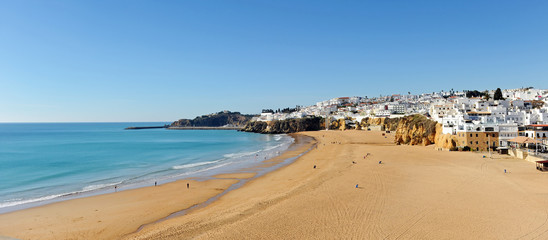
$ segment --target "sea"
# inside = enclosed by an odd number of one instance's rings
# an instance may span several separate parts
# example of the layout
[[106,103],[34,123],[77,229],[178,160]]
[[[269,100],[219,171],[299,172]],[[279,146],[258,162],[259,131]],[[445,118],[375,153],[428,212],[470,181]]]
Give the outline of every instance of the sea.
[[0,213],[83,196],[112,192],[115,186],[120,190],[165,183],[185,178],[202,178],[225,172],[232,172],[257,165],[262,161],[278,155],[290,146],[294,139],[287,135],[269,135],[241,132],[234,130],[175,130],[159,129],[123,130],[131,126],[161,126],[169,123],[161,122],[140,123],[0,123]]

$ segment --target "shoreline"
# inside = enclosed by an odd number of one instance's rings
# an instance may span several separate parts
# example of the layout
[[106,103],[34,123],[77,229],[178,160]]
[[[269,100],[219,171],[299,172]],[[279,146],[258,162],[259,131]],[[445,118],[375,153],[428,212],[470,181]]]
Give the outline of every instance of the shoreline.
[[[96,188],[87,190],[83,190],[67,191],[40,197],[31,198],[14,205],[9,205],[0,207],[0,215],[13,212],[60,202],[106,194],[151,186],[154,186],[155,182],[156,182],[160,185],[180,180],[190,179],[197,180],[209,180],[212,176],[224,173],[230,173],[237,172],[250,166],[258,166],[263,162],[246,162],[240,163],[236,161],[231,163],[227,166],[219,168],[215,166],[205,169],[199,169],[193,172],[186,173],[180,173],[160,176],[155,179],[141,179],[134,181],[122,181],[117,183],[105,184],[103,186]],[[287,133],[285,137],[292,140],[286,140],[285,148],[279,151],[283,153],[294,144],[295,137]],[[267,157],[272,158],[277,156],[277,154],[269,150],[259,154],[266,154]]]
[[[548,204],[548,187],[543,183],[548,179],[548,175],[535,169],[535,164],[507,156],[495,154],[492,158],[483,158],[482,153],[464,152],[436,151],[434,146],[394,145],[393,133],[382,135],[381,131],[366,131],[350,130],[302,132],[295,134],[315,138],[309,152],[287,151],[286,154],[302,155],[291,163],[259,177],[252,174],[252,169],[245,169],[239,174],[221,174],[218,179],[191,183],[191,189],[187,190],[184,182],[119,192],[129,196],[117,197],[100,196],[81,199],[89,204],[109,203],[106,208],[87,209],[96,215],[81,216],[87,205],[63,203],[64,208],[39,212],[40,207],[31,214],[12,216],[10,220],[0,214],[0,234],[27,239],[77,238],[82,239],[227,239],[336,239],[342,237],[357,239],[542,239],[548,237],[547,211],[542,207]],[[178,209],[191,208],[190,200],[204,202],[228,189],[243,178],[250,179],[242,186],[227,192],[204,207],[198,207],[182,215],[153,222],[171,213],[166,208]],[[265,166],[275,165],[276,159],[264,161]],[[135,221],[152,223],[141,228]]]
[[292,136],[296,142],[285,151],[294,151],[297,156],[291,156],[294,154],[281,155],[263,161],[260,165],[240,170],[236,172],[219,174],[210,177],[214,179],[237,179],[238,181],[230,186],[222,192],[208,199],[204,202],[198,203],[186,209],[171,213],[170,215],[152,222],[141,225],[133,234],[137,233],[144,228],[173,218],[185,215],[193,211],[206,207],[226,194],[243,186],[247,183],[279,169],[289,165],[300,157],[313,149],[316,143],[314,138],[302,140],[307,136]]
[[548,203],[548,186],[542,183],[548,180],[548,175],[536,170],[534,164],[503,155],[496,155],[492,158],[483,158],[483,153],[436,151],[434,146],[394,145],[392,133],[385,137],[378,131],[323,131],[298,133],[316,138],[318,148],[311,151],[285,167],[249,182],[244,186],[225,195],[207,207],[148,227],[123,239],[336,239],[342,237],[356,239],[511,239],[515,238],[534,239],[548,238],[547,212],[543,206]]
[[[294,152],[306,152],[314,142],[313,138],[288,134],[294,141],[288,148],[278,155],[255,164],[250,167],[231,169],[220,171],[213,175],[198,177],[183,178],[153,186],[142,184],[119,189],[115,192],[105,190],[79,194],[70,194],[68,199],[58,199],[57,201],[47,202],[37,205],[5,212],[0,214],[0,236],[7,235],[24,239],[39,239],[59,238],[52,233],[62,231],[72,224],[75,228],[84,229],[86,231],[75,231],[62,238],[70,238],[74,236],[84,236],[82,232],[93,233],[89,236],[104,238],[119,238],[125,235],[134,233],[143,227],[152,224],[171,218],[182,215],[192,210],[206,206],[224,194],[240,187],[251,179],[255,179],[290,163],[295,160]],[[142,220],[125,227],[121,230],[110,231],[111,228],[104,224],[103,216],[95,214],[93,212],[114,211],[110,205],[115,205],[121,209],[136,211],[153,209],[153,202],[171,203],[167,210],[163,206],[161,211],[154,211],[153,217],[137,213],[133,218]],[[186,190],[186,182],[190,183],[192,194],[197,196],[186,197],[183,203],[178,203],[168,197],[177,189]],[[76,215],[82,215],[80,219],[86,219],[87,224],[74,224],[71,220]],[[146,196],[151,199],[140,199],[139,207],[130,206],[133,198]],[[115,213],[119,221],[109,221],[113,224],[124,220],[127,216]],[[63,222],[57,231],[51,227]],[[56,220],[51,220],[51,216],[57,215]],[[155,198],[153,194],[160,194],[161,196]],[[129,204],[122,203],[124,198]],[[97,225],[91,228],[88,224]],[[91,212],[90,208],[97,208]],[[31,223],[41,222],[37,225]],[[60,212],[65,214],[56,214]],[[169,189],[165,191],[161,189]]]

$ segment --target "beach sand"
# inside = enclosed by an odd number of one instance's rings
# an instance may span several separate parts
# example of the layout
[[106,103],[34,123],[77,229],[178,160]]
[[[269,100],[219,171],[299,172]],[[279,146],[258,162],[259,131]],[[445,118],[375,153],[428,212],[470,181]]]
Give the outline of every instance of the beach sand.
[[[255,177],[260,170],[265,169],[282,162],[286,159],[295,157],[309,149],[313,143],[312,138],[299,135],[294,137],[295,141],[288,150],[275,157],[265,161],[256,167],[244,169],[240,172],[220,174],[213,176],[208,181],[198,181],[194,178],[181,180],[160,185],[127,190],[121,189],[116,192],[112,188],[112,193],[69,200],[3,214],[0,214],[0,239],[5,236],[23,239],[119,239],[136,231],[141,227],[166,219],[172,214],[194,207],[220,195],[236,183]],[[186,183],[191,184],[188,190]]]
[[[148,225],[139,231],[133,232],[140,225],[132,222],[151,222],[170,212],[156,213],[171,201],[195,195],[185,195],[184,183],[177,183],[161,192],[153,187],[126,191],[128,195],[113,208],[114,196],[123,192],[68,201],[12,213],[0,215],[0,234],[26,239],[99,238],[152,239],[419,239],[548,239],[548,212],[545,207],[548,202],[548,174],[535,170],[535,164],[507,156],[495,155],[491,158],[483,158],[484,153],[436,151],[433,146],[398,146],[393,144],[393,135],[389,133],[386,138],[376,131],[319,131],[298,133],[316,138],[318,146],[288,166],[251,180],[241,187],[225,194],[207,206],[190,211],[185,215]],[[221,191],[236,180],[232,174],[223,179],[192,183],[199,190]],[[95,206],[104,206],[99,212],[93,213]],[[95,219],[113,219],[106,224]],[[186,205],[179,202],[176,208],[183,209]],[[171,197],[181,191],[179,198]],[[86,225],[77,223],[86,220]]]

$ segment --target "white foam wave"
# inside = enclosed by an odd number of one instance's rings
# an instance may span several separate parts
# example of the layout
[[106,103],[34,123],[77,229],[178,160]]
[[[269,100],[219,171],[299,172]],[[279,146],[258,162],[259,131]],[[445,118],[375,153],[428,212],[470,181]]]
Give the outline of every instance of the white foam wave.
[[31,199],[24,200],[18,199],[13,199],[3,203],[0,203],[0,208],[9,207],[10,207],[23,204],[32,203],[36,202],[49,200],[66,195],[68,194],[57,194],[55,195],[50,195],[48,196]]
[[257,154],[261,151],[254,151],[252,152],[248,152],[236,153],[224,154],[223,157],[228,158],[239,158],[252,155]]
[[115,183],[109,183],[93,185],[87,186],[82,189],[83,192],[91,191],[108,187],[110,187],[114,186],[118,184],[120,184],[123,182],[117,182]]
[[88,192],[112,186],[123,183],[121,182],[118,182],[114,183],[110,183],[93,185],[87,186],[82,188],[82,191],[77,191],[65,193],[57,194],[41,197],[29,199],[20,199],[22,198],[14,199],[10,199],[3,203],[0,203],[0,208],[10,207],[19,205],[32,203],[49,200],[61,197],[66,196]]
[[208,168],[206,168],[194,171],[185,173],[178,175],[179,176],[193,175],[194,174],[211,170],[225,166],[231,164],[235,163],[233,162],[228,162],[221,164],[212,166]]
[[206,165],[216,163],[220,161],[221,160],[215,160],[217,161],[213,161],[203,162],[193,163],[181,165],[177,165],[172,167],[172,168],[177,170],[180,169],[189,168],[193,167]]

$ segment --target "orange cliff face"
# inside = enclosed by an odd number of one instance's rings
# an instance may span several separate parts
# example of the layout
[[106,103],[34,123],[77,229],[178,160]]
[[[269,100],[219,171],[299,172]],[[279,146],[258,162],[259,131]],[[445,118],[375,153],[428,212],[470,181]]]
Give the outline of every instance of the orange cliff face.
[[421,145],[426,146],[434,143],[436,147],[451,150],[456,150],[457,144],[457,136],[449,134],[442,134],[442,125],[423,116],[419,115],[415,115],[409,116],[400,119],[396,129],[395,144]]
[[395,144],[421,145],[426,146],[435,143],[436,137],[436,132],[441,132],[441,125],[438,130],[437,122],[430,120],[425,117],[421,115],[414,115],[401,118],[396,129]]

